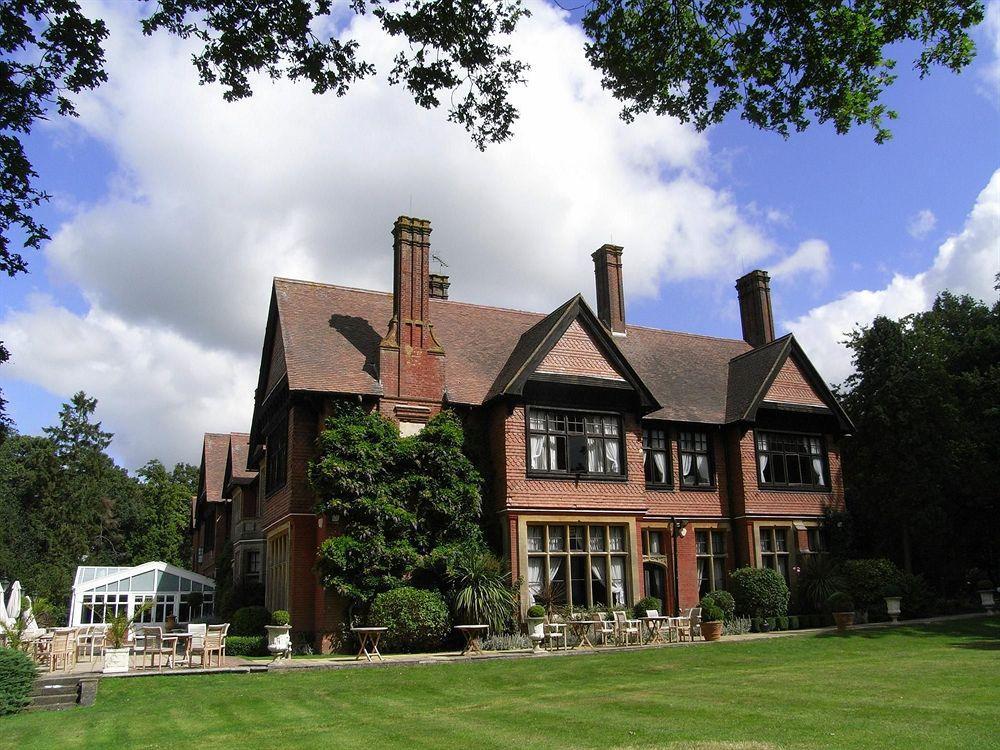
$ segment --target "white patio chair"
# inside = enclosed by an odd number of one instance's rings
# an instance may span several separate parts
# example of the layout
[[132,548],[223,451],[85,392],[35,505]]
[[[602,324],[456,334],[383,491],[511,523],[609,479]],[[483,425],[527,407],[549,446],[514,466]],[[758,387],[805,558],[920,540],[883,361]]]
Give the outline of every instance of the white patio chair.
[[549,617],[547,615],[543,630],[547,644],[549,650],[562,648],[566,648],[567,642],[566,624],[560,621],[557,616]]
[[599,613],[598,618],[600,622],[600,626],[597,631],[600,635],[602,643],[606,645],[610,642],[614,642],[615,630],[615,623],[613,617],[605,613]]
[[630,645],[629,641],[634,636],[635,640],[639,642],[641,634],[639,627],[639,621],[628,618],[626,611],[615,611],[614,614],[616,629],[616,638],[627,646]]

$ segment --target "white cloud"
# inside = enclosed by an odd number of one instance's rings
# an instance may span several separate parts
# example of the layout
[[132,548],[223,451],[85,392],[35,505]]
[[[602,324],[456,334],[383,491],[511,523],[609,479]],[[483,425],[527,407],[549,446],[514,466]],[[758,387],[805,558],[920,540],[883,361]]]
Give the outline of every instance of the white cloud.
[[830,269],[830,250],[828,245],[825,241],[818,239],[810,239],[801,243],[795,251],[771,266],[771,273],[776,280],[786,281],[801,275],[806,275],[816,282],[824,282],[828,276]]
[[978,198],[961,232],[948,238],[939,248],[933,265],[924,272],[911,276],[896,274],[884,289],[853,291],[830,303],[817,307],[795,320],[784,322],[784,326],[793,332],[825,377],[831,382],[840,382],[852,372],[849,352],[842,342],[846,333],[861,325],[866,325],[879,315],[895,318],[928,309],[937,293],[946,289],[957,294],[968,294],[983,300],[995,300],[994,279],[1000,268],[1000,170],[997,170]]
[[[532,3],[533,14],[513,38],[513,51],[532,65],[528,85],[514,94],[521,114],[513,141],[478,152],[461,129],[446,122],[444,112],[419,110],[405,92],[378,79],[363,81],[347,97],[314,96],[306,85],[259,80],[250,100],[225,104],[217,86],[198,86],[189,44],[168,36],[141,37],[130,5],[98,6],[112,31],[107,50],[109,82],[78,100],[79,120],[54,124],[54,134],[74,146],[84,133],[109,149],[119,167],[106,198],[80,207],[59,229],[47,251],[54,277],[78,288],[91,310],[78,316],[48,301],[0,320],[18,354],[6,375],[36,382],[63,397],[82,387],[100,398],[107,425],[120,436],[116,448],[132,466],[151,458],[196,460],[200,432],[246,428],[273,275],[381,289],[391,288],[390,226],[399,213],[433,220],[433,251],[448,261],[454,298],[548,311],[581,289],[593,297],[592,250],[608,240],[626,247],[626,285],[629,296],[656,296],[663,280],[723,279],[729,287],[736,259],[753,266],[778,252],[774,244],[707,175],[707,137],[669,118],[642,117],[628,126],[583,55],[584,36],[565,13],[546,4]],[[396,45],[368,15],[353,18],[346,30],[381,71],[389,70]],[[785,260],[787,272],[819,271],[815,245]]]
[[907,228],[908,233],[915,239],[921,239],[925,237],[933,230],[936,225],[937,221],[935,214],[929,209],[923,209],[911,217],[908,223]]

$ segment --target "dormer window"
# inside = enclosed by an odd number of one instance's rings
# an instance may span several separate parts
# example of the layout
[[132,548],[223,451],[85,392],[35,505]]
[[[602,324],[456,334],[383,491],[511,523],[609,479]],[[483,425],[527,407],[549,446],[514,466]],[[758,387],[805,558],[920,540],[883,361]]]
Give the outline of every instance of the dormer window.
[[603,476],[620,476],[624,475],[621,420],[619,415],[531,408],[529,412],[528,427],[528,465],[530,473],[580,474]]

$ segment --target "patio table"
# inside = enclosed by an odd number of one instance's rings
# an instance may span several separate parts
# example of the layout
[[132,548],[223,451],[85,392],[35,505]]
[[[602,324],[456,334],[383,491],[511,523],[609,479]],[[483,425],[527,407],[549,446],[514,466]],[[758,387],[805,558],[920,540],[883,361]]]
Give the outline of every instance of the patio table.
[[466,644],[462,652],[463,656],[470,652],[473,654],[482,654],[480,643],[480,636],[488,630],[489,625],[457,625],[454,629],[462,632],[465,637]]
[[[163,637],[164,642],[172,641],[174,644],[175,659],[186,666],[191,667],[191,652],[194,634],[184,631],[178,632],[170,632]],[[179,646],[183,651],[178,653]]]
[[[388,627],[352,627],[350,630],[358,635],[360,642],[360,648],[355,660],[359,660],[363,654],[370,663],[372,660],[372,655],[378,656],[379,661],[383,661],[382,657],[378,649],[378,643],[383,633],[387,632]],[[367,648],[370,644],[371,649]]]
[[602,624],[599,620],[582,620],[570,619],[567,622],[579,642],[573,648],[580,648],[585,646],[594,649],[595,647],[588,637],[588,630]]
[[680,641],[680,629],[683,624],[689,622],[690,618],[685,616],[667,617],[667,625],[671,641],[674,641],[674,636],[676,633],[677,640]]
[[668,635],[671,625],[670,621],[675,618],[663,615],[652,617],[642,617],[640,618],[645,624],[647,631],[648,639],[647,643],[649,645],[666,642],[663,636],[663,627],[666,625],[668,629]]

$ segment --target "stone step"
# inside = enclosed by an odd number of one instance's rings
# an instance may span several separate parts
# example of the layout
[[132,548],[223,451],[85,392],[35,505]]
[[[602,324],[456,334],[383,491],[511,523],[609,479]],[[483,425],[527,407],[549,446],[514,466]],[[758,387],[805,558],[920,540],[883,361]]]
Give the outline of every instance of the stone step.
[[71,695],[62,694],[44,695],[32,697],[30,705],[36,707],[47,707],[51,708],[60,707],[69,707],[77,705],[77,696],[75,692]]
[[36,697],[58,695],[67,695],[75,697],[78,695],[79,687],[77,681],[70,684],[47,685],[41,686],[35,685],[30,693],[30,697]]

